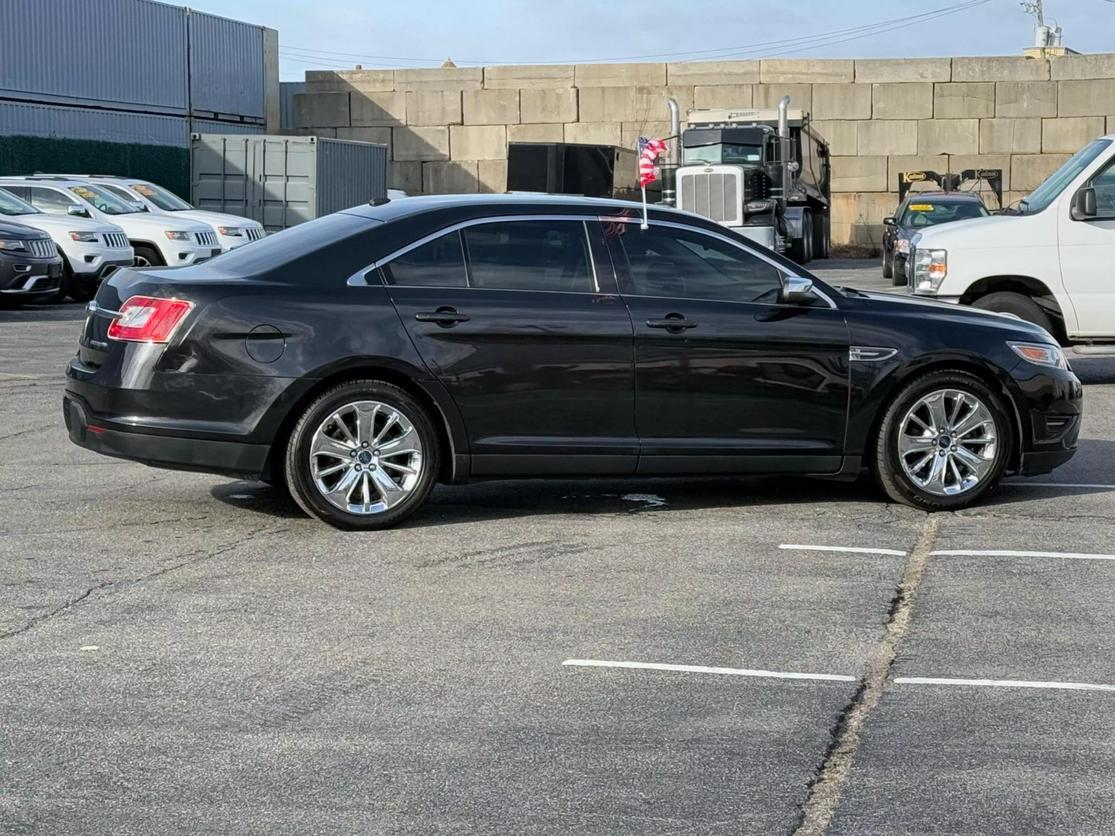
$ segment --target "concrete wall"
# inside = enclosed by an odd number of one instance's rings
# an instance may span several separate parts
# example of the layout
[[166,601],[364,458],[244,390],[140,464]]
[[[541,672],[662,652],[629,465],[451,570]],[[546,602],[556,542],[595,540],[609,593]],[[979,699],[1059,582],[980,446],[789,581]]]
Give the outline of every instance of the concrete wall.
[[392,153],[391,185],[412,192],[497,192],[505,189],[507,141],[591,142],[633,146],[639,135],[664,136],[668,131],[665,96],[674,95],[682,109],[718,107],[774,107],[783,94],[791,95],[795,107],[811,111],[833,154],[833,237],[836,244],[876,245],[881,235],[881,219],[895,207],[898,171],[919,168],[954,171],[971,167],[1002,168],[1007,202],[1025,194],[1087,140],[1115,130],[1115,53],[1043,59],[1004,57],[909,59],[791,59],[679,63],[501,66],[478,68],[328,71],[307,71],[305,92],[294,97],[294,122],[297,132],[388,143]]

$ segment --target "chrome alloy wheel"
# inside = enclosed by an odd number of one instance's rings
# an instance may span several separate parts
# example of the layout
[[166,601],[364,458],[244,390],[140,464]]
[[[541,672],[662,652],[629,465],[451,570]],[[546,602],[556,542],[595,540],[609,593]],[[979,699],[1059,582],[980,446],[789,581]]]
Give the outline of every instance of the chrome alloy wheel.
[[319,492],[330,504],[347,513],[364,516],[382,513],[398,505],[417,487],[423,474],[423,445],[411,421],[395,407],[378,401],[363,400],[347,404],[337,409],[318,426],[311,439],[309,458],[312,479]]
[[989,474],[995,465],[998,442],[994,418],[988,406],[978,397],[969,392],[953,389],[941,389],[925,395],[913,405],[902,420],[897,441],[899,459],[905,475],[920,489],[937,496],[956,496],[972,490]]

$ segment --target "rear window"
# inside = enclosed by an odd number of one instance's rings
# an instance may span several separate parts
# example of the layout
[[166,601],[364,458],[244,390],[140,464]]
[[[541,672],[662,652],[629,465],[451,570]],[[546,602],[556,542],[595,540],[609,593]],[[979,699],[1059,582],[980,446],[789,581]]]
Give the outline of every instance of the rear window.
[[426,287],[466,287],[468,282],[459,230],[441,236],[393,258],[383,269],[384,276],[388,284],[399,286]]
[[539,220],[489,223],[465,228],[464,233],[473,287],[491,289],[579,292],[595,292],[595,283],[591,270],[586,232],[582,222]]

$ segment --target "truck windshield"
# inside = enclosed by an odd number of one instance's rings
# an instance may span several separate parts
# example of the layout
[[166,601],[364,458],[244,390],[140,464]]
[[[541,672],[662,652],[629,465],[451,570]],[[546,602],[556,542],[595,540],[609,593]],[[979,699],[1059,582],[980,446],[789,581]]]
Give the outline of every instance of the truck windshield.
[[163,187],[151,183],[137,182],[128,184],[131,190],[145,198],[163,211],[181,211],[190,210],[194,207]]
[[1068,160],[1022,201],[1019,207],[1023,213],[1030,214],[1042,211],[1049,206],[1074,179],[1111,145],[1111,140],[1098,139],[1085,146]]
[[0,189],[0,214],[11,216],[37,214],[40,212],[29,204],[21,200],[11,193],[3,189]]
[[69,191],[101,212],[108,215],[120,215],[137,213],[139,210],[129,205],[106,190],[98,186],[91,185],[69,186]]
[[762,151],[761,146],[755,145],[729,144],[714,144],[705,146],[689,147],[683,148],[683,164],[741,164],[760,163],[762,159]]

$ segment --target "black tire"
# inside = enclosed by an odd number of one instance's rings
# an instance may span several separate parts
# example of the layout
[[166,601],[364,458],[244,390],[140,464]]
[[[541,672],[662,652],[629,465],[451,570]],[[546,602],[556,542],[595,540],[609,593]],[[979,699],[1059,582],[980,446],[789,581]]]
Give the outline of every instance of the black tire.
[[907,284],[905,273],[905,262],[903,262],[903,269],[900,270],[897,265],[897,258],[892,255],[890,271],[892,275],[892,282],[893,286],[901,286]]
[[882,274],[884,278],[892,278],[893,274],[893,266],[889,254],[884,247],[882,257]]
[[[928,373],[906,384],[892,401],[884,414],[873,452],[873,470],[881,488],[891,500],[925,511],[951,511],[971,506],[987,496],[998,484],[1008,463],[1015,443],[1013,425],[1002,398],[977,377],[962,371],[943,370]],[[899,436],[904,418],[921,398],[935,391],[944,389],[956,390],[975,396],[985,405],[993,421],[996,441],[990,468],[977,484],[962,493],[946,496],[927,491],[913,481],[902,467],[898,451]],[[926,448],[927,452],[940,449],[931,445]]]
[[[165,262],[157,249],[151,246],[137,243],[134,247],[136,266],[150,266],[154,267],[161,266],[165,266]],[[145,261],[146,265],[142,264],[141,261]]]
[[[337,528],[347,530],[377,530],[393,527],[412,515],[424,503],[433,487],[439,467],[438,437],[431,419],[424,407],[404,390],[383,381],[364,379],[344,383],[330,389],[313,401],[300,416],[290,436],[284,460],[285,481],[293,498],[306,513]],[[310,448],[315,432],[329,417],[344,406],[359,401],[375,401],[399,411],[411,424],[421,443],[421,465],[417,479],[407,495],[397,504],[382,511],[365,514],[351,513],[335,506],[326,499],[316,485],[310,470]]]
[[814,215],[814,231],[813,254],[813,259],[829,259],[830,232],[830,213],[827,211]]
[[59,289],[53,301],[61,303],[65,301],[67,297],[79,302],[87,302],[95,297],[100,282],[97,277],[79,277],[73,273],[68,261],[64,259],[63,268],[63,274]]
[[974,301],[972,307],[995,312],[1010,314],[1041,327],[1051,334],[1055,335],[1054,327],[1050,316],[1031,298],[1019,293],[1003,291],[989,294]]

